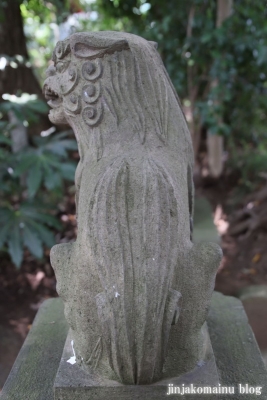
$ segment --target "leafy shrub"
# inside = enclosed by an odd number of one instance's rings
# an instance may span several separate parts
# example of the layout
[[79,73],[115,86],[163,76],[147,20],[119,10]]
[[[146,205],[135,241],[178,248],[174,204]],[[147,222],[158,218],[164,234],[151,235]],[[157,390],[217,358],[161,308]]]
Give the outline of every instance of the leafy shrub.
[[17,160],[17,164],[15,168],[15,173],[17,177],[19,177],[26,173],[27,177],[26,181],[29,198],[33,198],[42,185],[48,190],[53,190],[62,187],[64,179],[73,181],[75,170],[75,164],[66,160],[68,157],[68,150],[77,150],[76,141],[67,138],[70,132],[69,131],[46,137],[34,137],[33,140],[35,147],[29,147],[24,151],[21,152]]
[[52,232],[49,228],[55,228],[60,229],[60,224],[57,219],[50,215],[45,213],[46,209],[48,214],[51,210],[43,204],[36,202],[25,201],[16,206],[11,204],[0,208],[0,223],[1,227],[0,232],[0,249],[8,251],[14,264],[18,267],[20,266],[23,259],[23,246],[26,246],[35,257],[40,258],[43,256],[43,243],[50,248],[54,243],[54,236]]
[[10,133],[14,127],[8,120],[8,112],[12,111],[15,115],[19,124],[26,120],[32,122],[38,117],[38,113],[46,112],[46,107],[43,102],[31,100],[22,104],[6,101],[0,104],[1,119],[0,124],[0,250],[8,252],[14,264],[19,267],[23,259],[23,248],[26,247],[35,258],[42,258],[44,245],[51,247],[54,243],[54,229],[60,230],[61,225],[55,216],[57,209],[55,201],[62,194],[66,180],[73,181],[76,164],[69,160],[69,151],[78,150],[75,140],[69,138],[71,131],[52,134],[46,137],[36,136],[31,139],[31,143],[16,153],[12,153],[12,141]]

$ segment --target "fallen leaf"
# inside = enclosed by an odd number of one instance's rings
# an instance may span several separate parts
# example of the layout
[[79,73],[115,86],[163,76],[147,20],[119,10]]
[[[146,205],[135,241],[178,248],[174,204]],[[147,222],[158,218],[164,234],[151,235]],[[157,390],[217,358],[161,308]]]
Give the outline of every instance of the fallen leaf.
[[41,283],[41,282],[45,276],[44,272],[43,271],[39,271],[35,274],[31,274],[27,273],[25,275],[28,281],[29,282],[32,289],[32,290],[36,290],[39,286]]
[[252,268],[249,269],[249,274],[252,275],[258,274],[257,273],[256,269]]
[[261,258],[261,254],[260,253],[256,253],[252,259],[253,264],[254,263],[257,263]]

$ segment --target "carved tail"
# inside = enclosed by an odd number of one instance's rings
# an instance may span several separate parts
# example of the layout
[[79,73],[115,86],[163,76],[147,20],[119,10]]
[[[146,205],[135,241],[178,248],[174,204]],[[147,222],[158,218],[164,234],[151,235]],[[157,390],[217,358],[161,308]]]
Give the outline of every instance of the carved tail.
[[177,262],[177,244],[175,240],[178,227],[178,213],[177,204],[170,178],[164,169],[152,160],[140,160],[134,163],[121,158],[115,160],[106,170],[96,187],[90,203],[90,242],[97,269],[104,290],[95,297],[102,329],[102,336],[111,367],[123,383],[134,384],[150,383],[160,378],[163,366],[171,324],[177,321],[179,314],[178,304],[180,293],[170,288],[174,269]]

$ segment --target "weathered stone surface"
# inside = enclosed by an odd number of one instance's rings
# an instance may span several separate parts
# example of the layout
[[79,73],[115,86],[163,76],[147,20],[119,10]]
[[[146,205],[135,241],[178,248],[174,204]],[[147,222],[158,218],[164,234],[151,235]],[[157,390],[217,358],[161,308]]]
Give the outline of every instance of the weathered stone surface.
[[1,400],[53,400],[53,385],[55,377],[61,357],[68,330],[68,326],[63,313],[63,302],[59,299],[51,299],[45,301],[41,306],[35,319],[31,329],[23,345],[0,395]]
[[266,367],[267,365],[267,285],[253,285],[243,288],[239,293],[239,298],[242,302],[247,315],[249,323],[251,326],[255,335],[257,342],[261,351],[262,356]]
[[[267,372],[259,349],[245,312],[240,300],[214,292],[210,310],[207,321],[209,329],[212,346],[220,376],[221,381],[226,385],[234,385],[236,388],[235,400],[249,400],[253,399],[255,395],[249,394],[247,395],[238,393],[238,384],[248,384],[255,387],[262,387],[261,399],[267,399]],[[221,398],[224,399],[229,399],[229,395]]]
[[104,377],[127,384],[147,384],[162,379],[164,362],[169,349],[179,348],[179,374],[192,370],[203,357],[205,338],[203,329],[214,285],[215,276],[221,257],[220,247],[214,243],[192,245],[193,185],[192,181],[193,153],[190,134],[176,93],[153,43],[133,35],[116,32],[76,33],[56,46],[53,58],[54,66],[49,67],[44,91],[52,109],[49,116],[53,123],[68,123],[74,130],[79,147],[80,159],[75,178],[78,221],[78,234],[76,243],[58,245],[52,249],[51,260],[58,282],[57,290],[65,303],[65,314],[71,329],[78,364],[90,373],[94,371]]
[[[240,395],[237,390],[234,396],[212,396],[211,398],[226,400],[231,398],[238,400],[267,399],[267,374],[257,345],[243,309],[238,300],[234,298],[224,296],[215,292],[212,297],[211,308],[207,319],[213,348],[220,379],[221,386],[233,385],[237,387],[239,383],[263,387],[261,396]],[[68,328],[64,317],[61,299],[52,299],[45,302],[41,307],[7,381],[0,396],[1,400],[54,400],[53,386],[66,338]],[[162,396],[163,388],[154,384],[154,400],[158,395],[161,400],[166,397],[167,389]],[[135,384],[130,399],[149,399],[143,390],[143,397],[137,397],[139,388]],[[81,400],[81,397],[75,394],[76,388],[69,388],[68,398]],[[185,399],[210,399],[208,395],[191,395]],[[83,374],[87,377],[87,373],[78,368],[79,377],[75,377],[76,382],[81,382]],[[71,376],[75,376],[74,370],[77,365],[69,365]],[[115,399],[127,400],[126,394]],[[126,392],[128,386],[123,386],[117,383],[118,386],[124,387]],[[106,399],[110,399],[109,394],[114,391],[109,391]],[[151,385],[145,385],[147,392]],[[193,377],[188,381],[195,383]],[[87,399],[95,399],[90,395]],[[206,374],[206,383],[208,380],[208,374]],[[173,394],[173,398],[179,397]],[[182,382],[187,383],[188,379]]]
[[250,286],[243,287],[238,293],[238,297],[242,302],[248,299],[255,298],[260,298],[267,299],[267,285],[248,285]]
[[251,326],[260,349],[266,367],[267,365],[267,295],[267,286],[264,293],[264,288],[259,285],[259,290],[254,292],[249,293],[244,293],[241,299],[247,315],[249,323]]
[[[234,400],[251,400],[254,396],[267,399],[267,373],[257,344],[253,333],[248,323],[247,317],[241,302],[237,298],[227,297],[215,292],[212,297],[211,309],[207,319],[214,352],[208,353],[203,363],[192,371],[175,378],[169,378],[148,386],[144,385],[134,386],[128,385],[127,389],[122,385],[114,381],[102,380],[94,376],[86,374],[74,365],[67,364],[67,360],[73,355],[68,342],[65,347],[55,383],[55,400],[61,400],[76,399],[85,400],[89,398],[103,400],[107,397],[111,400],[120,399],[145,399],[150,400],[165,398],[167,385],[171,383],[175,386],[186,386],[192,384],[197,387],[202,386],[219,387],[235,387]],[[194,399],[217,398],[221,400],[229,399],[230,394],[211,395],[210,397],[206,395],[186,395],[186,399]],[[260,388],[261,395],[240,393],[240,383],[244,388],[246,384],[255,389]],[[175,359],[179,349],[174,349],[172,367],[175,372]],[[169,376],[173,376],[170,369]],[[217,364],[219,375],[217,375]]]
[[194,370],[177,377],[177,365],[179,349],[174,349],[174,353],[169,354],[169,363],[168,370],[164,372],[169,377],[150,385],[124,385],[116,381],[105,379],[98,375],[94,374],[88,374],[75,364],[71,365],[69,361],[73,356],[73,351],[71,343],[71,333],[67,338],[62,357],[54,385],[55,389],[55,400],[73,400],[77,399],[82,400],[92,399],[103,400],[109,398],[109,400],[128,399],[161,399],[165,397],[167,393],[168,384],[172,384],[175,386],[189,385],[192,383],[197,386],[218,386],[219,380],[216,364],[208,335],[207,336],[206,353],[203,360]]

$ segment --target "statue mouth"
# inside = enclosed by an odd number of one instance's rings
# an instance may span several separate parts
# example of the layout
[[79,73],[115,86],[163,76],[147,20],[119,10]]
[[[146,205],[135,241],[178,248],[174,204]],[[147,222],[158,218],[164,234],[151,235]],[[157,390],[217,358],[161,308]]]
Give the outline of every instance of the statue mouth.
[[56,108],[60,106],[62,102],[62,99],[56,91],[52,89],[49,85],[46,84],[43,89],[44,95],[47,101],[47,104],[52,108]]

